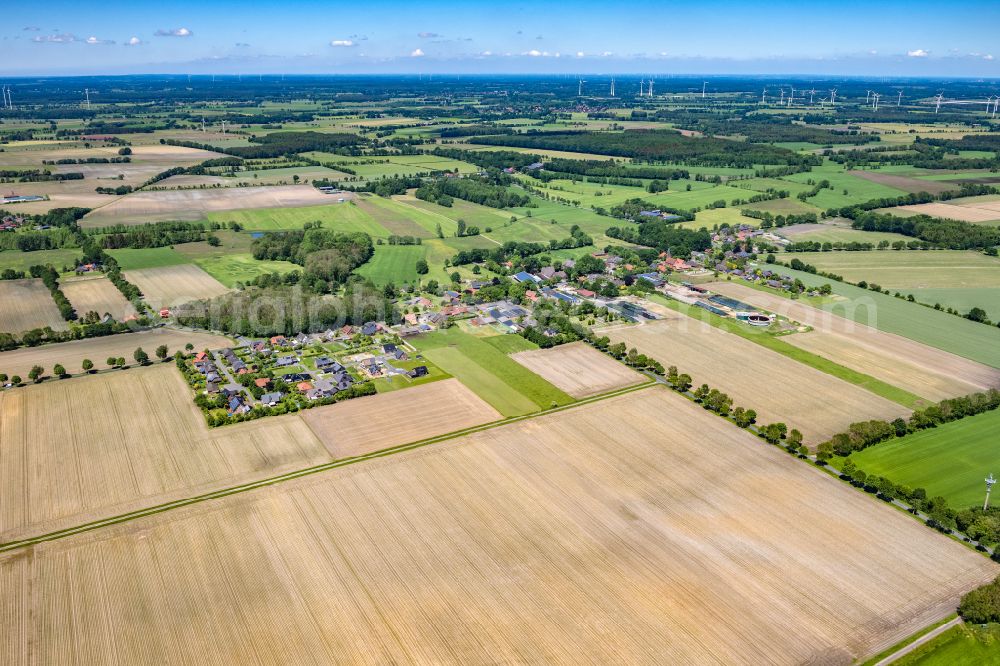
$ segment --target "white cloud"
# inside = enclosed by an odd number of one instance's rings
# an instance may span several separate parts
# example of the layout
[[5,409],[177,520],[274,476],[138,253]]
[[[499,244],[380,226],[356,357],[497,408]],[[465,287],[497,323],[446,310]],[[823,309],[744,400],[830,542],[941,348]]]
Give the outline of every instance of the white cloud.
[[613,52],[609,51],[605,51],[601,53],[602,57],[609,57],[613,56]]
[[984,60],[990,61],[994,60],[994,56],[991,54],[986,54],[982,56]]
[[168,29],[159,29],[154,33],[156,36],[179,37],[188,37],[193,35],[193,32],[187,28],[181,27],[182,28]]
[[106,40],[100,39],[94,36],[91,36],[84,40],[86,44],[91,45],[114,44],[114,40]]
[[431,32],[420,32],[417,36],[423,39],[436,38],[440,37],[441,35],[437,33]]
[[576,57],[581,58],[582,58],[585,56],[584,52],[580,51],[579,50],[576,54]]
[[131,46],[137,46],[143,44],[142,40],[135,36],[132,36],[124,45]]
[[907,57],[918,57],[920,58],[929,56],[929,52],[923,49],[917,49],[915,50],[911,50],[907,52]]
[[488,57],[493,55],[491,51],[487,50],[482,52],[481,53],[480,55],[484,57]]
[[423,57],[425,54],[422,49],[418,48],[411,52],[411,57]]
[[353,47],[357,45],[353,40],[349,39],[340,39],[338,40],[333,40],[330,42],[330,46],[335,47]]
[[36,36],[32,38],[32,41],[39,43],[70,43],[78,41],[76,37],[69,33],[61,33],[59,34],[41,36]]
[[532,50],[525,52],[524,55],[531,57],[539,57],[543,55],[542,52],[536,49],[532,49]]

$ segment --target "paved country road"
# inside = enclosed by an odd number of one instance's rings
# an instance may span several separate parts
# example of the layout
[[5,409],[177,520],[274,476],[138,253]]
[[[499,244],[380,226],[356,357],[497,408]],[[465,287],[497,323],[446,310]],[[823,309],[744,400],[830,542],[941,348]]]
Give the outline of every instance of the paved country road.
[[952,620],[940,626],[929,632],[915,641],[903,647],[899,650],[877,662],[874,666],[886,666],[896,661],[950,629],[961,623],[961,618],[957,617]]

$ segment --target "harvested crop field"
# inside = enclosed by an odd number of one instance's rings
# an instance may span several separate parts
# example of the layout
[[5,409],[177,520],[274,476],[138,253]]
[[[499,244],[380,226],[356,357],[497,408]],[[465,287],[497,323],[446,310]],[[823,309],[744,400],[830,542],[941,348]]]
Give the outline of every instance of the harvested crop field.
[[273,417],[211,430],[192,401],[192,393],[175,367],[166,364],[62,381],[53,381],[0,393],[0,543],[218,488],[330,460],[324,448],[297,415]]
[[331,203],[329,196],[308,185],[279,186],[155,191],[140,191],[125,196],[90,213],[80,221],[83,227],[97,227],[115,224],[141,224],[149,222],[173,220],[201,220],[207,213],[243,209],[298,207]]
[[710,289],[813,327],[813,331],[786,336],[782,340],[845,366],[864,373],[932,401],[936,401],[1000,386],[1000,370],[906,338],[863,325],[802,303],[733,283],[712,283]]
[[449,442],[45,544],[0,557],[0,614],[9,630],[0,634],[0,654],[9,663],[594,663],[846,663],[878,652],[952,611],[962,593],[995,577],[997,565],[880,502],[790,457],[664,389],[650,390],[487,431]]
[[578,342],[550,348],[519,352],[511,355],[514,360],[575,398],[582,398],[637,384],[647,380],[644,376],[582,342]]
[[60,287],[80,317],[92,311],[102,316],[108,312],[115,320],[122,320],[127,316],[135,313],[135,309],[111,281],[102,275],[96,275],[78,278],[66,278],[60,281]]
[[303,418],[325,445],[333,458],[337,459],[359,455],[456,431],[500,419],[501,415],[456,379],[447,379],[397,391],[359,398],[302,412]]
[[782,422],[801,431],[807,444],[816,445],[843,430],[852,422],[878,418],[891,420],[909,413],[904,407],[832,376],[760,346],[753,342],[684,316],[635,326],[621,327],[600,331],[614,342],[623,342],[666,366],[676,365],[681,373],[689,373],[695,386],[705,384],[731,395],[735,406],[754,409],[761,424]]
[[0,280],[0,332],[19,333],[32,329],[49,326],[56,330],[67,329],[67,323],[62,317],[49,291],[40,279],[24,279],[20,280]]
[[1000,210],[976,206],[962,205],[955,205],[947,203],[927,203],[901,206],[896,209],[914,213],[975,223],[1000,221]]
[[958,190],[958,186],[952,183],[945,182],[924,180],[902,175],[859,170],[848,171],[849,174],[863,179],[910,193],[925,192],[936,194],[952,190]]
[[176,265],[130,271],[124,273],[126,279],[136,285],[144,295],[144,300],[155,309],[174,306],[198,299],[211,298],[229,292],[228,288],[195,264]]
[[69,374],[82,373],[82,359],[90,359],[98,369],[104,369],[107,357],[123,357],[131,364],[134,349],[141,347],[153,358],[157,346],[166,345],[170,354],[183,349],[190,342],[196,350],[208,348],[213,349],[231,345],[233,341],[225,337],[206,333],[183,331],[165,328],[158,328],[153,330],[107,336],[32,347],[24,347],[9,351],[0,352],[0,371],[10,376],[19,375],[25,379],[31,367],[37,364],[50,374],[55,363],[62,364]]

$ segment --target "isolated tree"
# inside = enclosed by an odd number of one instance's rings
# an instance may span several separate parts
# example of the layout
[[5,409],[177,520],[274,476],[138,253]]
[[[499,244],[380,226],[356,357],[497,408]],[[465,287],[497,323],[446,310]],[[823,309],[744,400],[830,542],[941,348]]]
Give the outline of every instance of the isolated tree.
[[115,357],[108,357],[106,360],[106,364],[109,368],[113,368],[117,366],[118,364],[118,359]]
[[163,360],[168,356],[168,347],[165,345],[160,345],[155,349],[155,354],[158,359]]
[[13,375],[10,380],[13,386],[20,386],[23,380],[22,379],[19,375]]
[[438,238],[444,238],[444,236],[442,228],[439,222],[436,226],[436,234]]
[[7,383],[9,378],[6,374],[2,373],[0,373],[0,385],[6,384]]
[[465,235],[466,231],[466,222],[462,219],[457,220],[457,229],[456,236],[461,237]]
[[416,263],[416,273],[422,275],[429,273],[429,267],[427,261],[423,259],[419,259]]
[[125,367],[126,363],[125,358],[123,357],[118,357],[116,361],[116,366],[121,368]]
[[187,343],[185,346],[185,350],[187,351],[191,351],[195,348],[194,347],[192,343]]
[[459,272],[455,271],[455,272],[451,273],[450,278],[451,282],[455,284],[459,284],[461,280],[461,276]]
[[89,359],[83,359],[81,363],[81,367],[85,372],[90,373],[94,366],[93,362]]
[[44,372],[44,370],[41,366],[35,365],[30,370],[28,376],[31,380],[37,383]]
[[134,360],[141,365],[145,365],[148,361],[148,354],[140,347],[134,351],[133,356]]
[[63,377],[67,374],[65,369],[63,365],[59,364],[55,364],[53,368],[53,373],[58,377]]

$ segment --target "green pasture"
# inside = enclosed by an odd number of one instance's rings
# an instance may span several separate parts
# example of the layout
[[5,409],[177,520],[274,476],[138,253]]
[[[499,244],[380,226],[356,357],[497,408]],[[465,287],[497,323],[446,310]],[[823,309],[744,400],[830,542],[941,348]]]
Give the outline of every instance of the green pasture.
[[391,234],[357,205],[347,202],[318,206],[291,208],[250,209],[209,213],[207,217],[209,221],[227,225],[231,222],[236,222],[248,231],[276,231],[300,229],[308,222],[321,221],[324,228],[347,232],[363,232],[375,237],[385,237]]
[[809,302],[832,313],[887,332],[896,334],[1000,369],[1000,329],[982,324],[898,298],[827,279],[820,276],[779,266],[770,266],[772,270],[800,279],[804,284],[814,286],[830,284],[835,296]]
[[549,408],[553,403],[561,405],[573,402],[573,398],[509,358],[505,352],[484,339],[467,334],[454,328],[418,336],[410,341],[426,357],[452,376],[456,377],[505,416],[521,415]]
[[107,250],[109,254],[118,262],[122,270],[136,270],[169,266],[190,263],[190,259],[171,247],[159,247],[155,248],[129,249],[119,249]]
[[963,508],[982,503],[985,490],[984,478],[1000,469],[1000,410],[969,417],[879,444],[850,455],[855,464],[869,475],[883,476],[898,484],[925,489],[929,497],[944,496],[953,508]]

